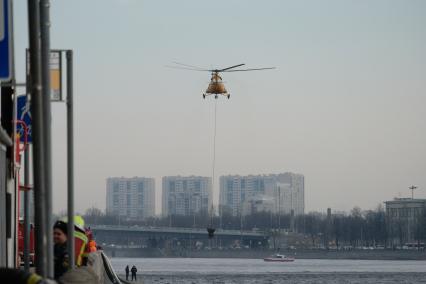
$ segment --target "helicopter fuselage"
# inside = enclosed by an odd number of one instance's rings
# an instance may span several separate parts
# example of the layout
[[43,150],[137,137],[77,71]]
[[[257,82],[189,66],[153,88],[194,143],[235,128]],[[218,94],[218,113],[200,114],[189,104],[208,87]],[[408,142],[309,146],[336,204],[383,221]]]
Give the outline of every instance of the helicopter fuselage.
[[215,95],[215,98],[218,98],[218,95],[223,95],[229,98],[230,96],[227,91],[222,81],[222,77],[220,76],[218,72],[212,72],[211,82],[210,83],[204,95],[203,93],[203,97],[204,99],[206,95]]

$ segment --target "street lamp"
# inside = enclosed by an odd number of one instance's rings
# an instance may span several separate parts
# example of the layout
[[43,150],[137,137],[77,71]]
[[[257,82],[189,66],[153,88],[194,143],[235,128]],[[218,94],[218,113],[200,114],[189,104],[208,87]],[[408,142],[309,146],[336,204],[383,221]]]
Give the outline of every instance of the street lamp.
[[418,188],[418,186],[415,186],[413,185],[408,188],[411,189],[411,193],[413,193],[411,195],[413,200],[414,198],[414,190]]

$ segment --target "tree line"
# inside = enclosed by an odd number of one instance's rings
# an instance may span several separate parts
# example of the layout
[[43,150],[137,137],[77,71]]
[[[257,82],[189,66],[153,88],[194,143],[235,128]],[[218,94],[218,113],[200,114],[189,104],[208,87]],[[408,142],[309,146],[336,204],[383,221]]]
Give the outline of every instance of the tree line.
[[[83,216],[87,224],[100,225],[140,226],[157,227],[173,227],[196,228],[204,229],[211,226],[215,228],[230,230],[256,231],[271,235],[294,233],[308,240],[311,247],[334,247],[338,248],[351,247],[374,247],[378,246],[391,247],[397,245],[403,245],[404,241],[402,236],[406,233],[404,224],[392,224],[392,230],[389,229],[391,225],[382,206],[378,206],[375,210],[362,210],[358,207],[353,208],[350,212],[334,212],[330,214],[319,212],[311,212],[303,215],[293,216],[289,214],[276,214],[269,212],[259,212],[243,216],[233,216],[225,210],[221,216],[210,216],[207,212],[195,214],[191,216],[181,216],[175,215],[163,217],[150,217],[142,219],[133,219],[107,214],[97,208],[89,208]],[[413,234],[414,239],[419,242],[426,242],[426,210],[421,214],[418,218]]]

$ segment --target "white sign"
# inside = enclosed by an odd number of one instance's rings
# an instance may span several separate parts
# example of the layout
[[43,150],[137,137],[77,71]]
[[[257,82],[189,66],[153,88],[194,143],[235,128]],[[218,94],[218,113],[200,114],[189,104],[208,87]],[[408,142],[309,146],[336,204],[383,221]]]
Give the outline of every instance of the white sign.
[[[50,53],[49,63],[50,73],[50,93],[51,101],[63,101],[62,94],[62,52],[59,50],[51,50]],[[29,75],[30,69],[30,64],[29,51],[27,48],[26,57],[26,65],[27,75]]]
[[62,101],[62,71],[61,56],[61,52],[59,51],[51,51],[50,56],[49,64],[50,70],[50,78],[51,100],[54,101]]

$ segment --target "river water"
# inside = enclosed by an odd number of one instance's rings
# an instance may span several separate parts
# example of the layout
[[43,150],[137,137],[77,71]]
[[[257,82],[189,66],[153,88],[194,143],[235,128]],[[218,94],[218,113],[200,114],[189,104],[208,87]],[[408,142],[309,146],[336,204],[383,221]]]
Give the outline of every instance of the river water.
[[331,283],[426,283],[426,261],[357,260],[299,259],[292,263],[269,263],[259,259],[239,259],[189,258],[112,258],[112,263],[118,274],[124,274],[125,265],[135,265],[138,269],[138,275],[145,284],[155,283],[159,284],[172,283],[248,283]]

